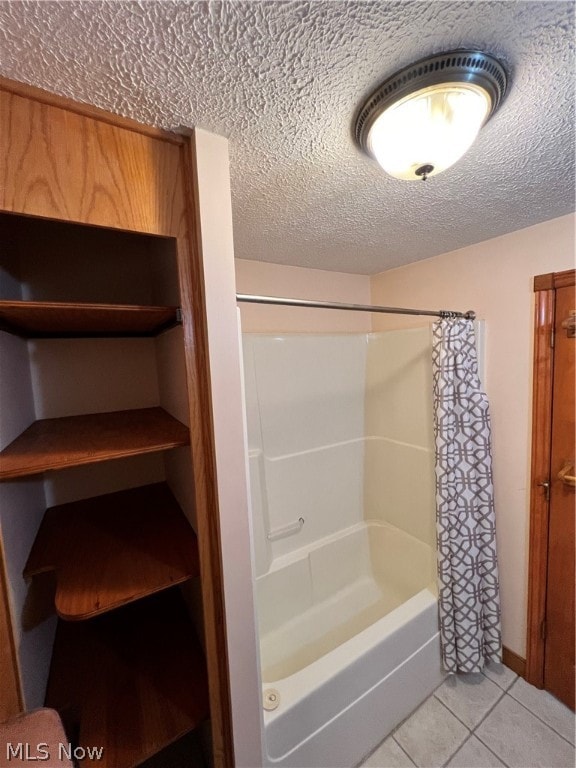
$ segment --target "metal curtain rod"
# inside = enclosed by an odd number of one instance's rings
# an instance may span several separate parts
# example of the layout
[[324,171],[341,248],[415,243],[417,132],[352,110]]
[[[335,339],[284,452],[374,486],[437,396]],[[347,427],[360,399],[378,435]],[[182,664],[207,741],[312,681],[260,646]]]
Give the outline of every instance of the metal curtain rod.
[[369,305],[311,300],[244,294],[236,294],[237,302],[248,303],[317,308],[380,313],[434,316],[442,318],[462,318],[474,320],[476,316],[474,311],[463,312],[443,310],[427,310]]

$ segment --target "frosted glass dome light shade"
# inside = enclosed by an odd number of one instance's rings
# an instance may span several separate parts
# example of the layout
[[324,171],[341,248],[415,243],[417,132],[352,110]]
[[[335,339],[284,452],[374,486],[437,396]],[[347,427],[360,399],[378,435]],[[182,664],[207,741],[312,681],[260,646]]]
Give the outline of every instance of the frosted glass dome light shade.
[[427,177],[440,173],[448,168],[464,155],[471,146],[490,111],[490,102],[487,92],[480,88],[463,84],[447,84],[423,89],[388,108],[374,123],[368,137],[368,146],[371,153],[387,173],[398,179],[419,180],[423,173],[420,169],[428,167]]
[[383,83],[365,104],[356,119],[356,137],[361,147],[393,177],[404,180],[425,180],[444,171],[455,163],[470,149],[482,127],[495,111],[504,95],[507,84],[506,74],[501,64],[488,54],[471,51],[453,51],[423,60],[400,71]]

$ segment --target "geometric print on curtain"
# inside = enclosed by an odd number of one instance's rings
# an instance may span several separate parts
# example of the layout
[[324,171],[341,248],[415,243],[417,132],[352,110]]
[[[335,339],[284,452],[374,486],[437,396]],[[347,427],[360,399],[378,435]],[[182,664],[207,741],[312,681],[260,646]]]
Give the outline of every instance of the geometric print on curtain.
[[443,664],[447,672],[480,672],[488,660],[501,661],[501,626],[493,492],[489,405],[479,381],[473,321],[464,319],[443,319],[433,324],[433,364],[436,479],[437,538],[440,630]]

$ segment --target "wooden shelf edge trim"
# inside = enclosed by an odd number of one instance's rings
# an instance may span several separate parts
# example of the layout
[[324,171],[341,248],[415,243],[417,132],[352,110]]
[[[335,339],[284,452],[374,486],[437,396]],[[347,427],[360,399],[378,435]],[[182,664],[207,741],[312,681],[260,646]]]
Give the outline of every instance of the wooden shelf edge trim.
[[111,451],[104,455],[100,456],[50,462],[44,462],[41,467],[37,467],[32,469],[22,468],[10,471],[0,471],[0,481],[8,480],[37,475],[42,473],[91,464],[95,464],[117,459],[124,458],[167,450],[185,445],[186,443],[172,441],[168,443],[163,443],[161,447],[152,447],[139,449],[115,451]]
[[78,102],[69,98],[32,85],[0,76],[0,90],[50,106],[65,110],[88,118],[95,119],[113,126],[138,133],[147,137],[168,142],[177,145],[182,145],[185,139],[182,135],[159,128],[143,124],[133,119],[116,114],[90,104]]
[[[190,435],[187,427],[159,407],[148,408],[47,419],[36,421],[0,453],[0,482],[35,475],[48,471],[68,468],[150,453],[158,452],[189,445]],[[83,433],[88,434],[88,440],[83,440]]]
[[[25,579],[47,572],[54,572],[56,576],[55,604],[58,615],[67,621],[80,621],[100,615],[189,580],[199,574],[198,548],[196,535],[166,483],[162,482],[80,500],[49,508],[45,513],[23,572]],[[105,560],[106,569],[98,568]]]
[[0,330],[25,338],[52,338],[153,337],[181,323],[180,307],[131,305],[121,305],[61,302],[19,301],[0,300]]
[[56,612],[59,618],[64,621],[74,623],[87,621],[114,611],[151,596],[158,595],[170,588],[182,584],[191,579],[194,575],[189,575],[176,579],[172,580],[169,584],[165,584],[153,589],[149,589],[133,596],[128,599],[107,605],[97,610],[82,614],[72,613],[66,613],[56,607]]

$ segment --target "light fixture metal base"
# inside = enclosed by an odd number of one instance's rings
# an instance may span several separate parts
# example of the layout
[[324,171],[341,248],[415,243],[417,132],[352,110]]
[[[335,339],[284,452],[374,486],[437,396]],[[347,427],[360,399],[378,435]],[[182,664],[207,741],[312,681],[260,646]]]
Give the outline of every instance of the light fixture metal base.
[[357,142],[366,153],[372,156],[368,143],[368,136],[373,125],[377,119],[388,107],[412,93],[434,85],[450,82],[468,83],[482,87],[489,94],[491,105],[486,121],[492,116],[500,104],[506,92],[507,84],[507,76],[503,65],[492,55],[476,50],[455,50],[424,58],[398,71],[379,86],[366,101],[356,116],[354,129]]

